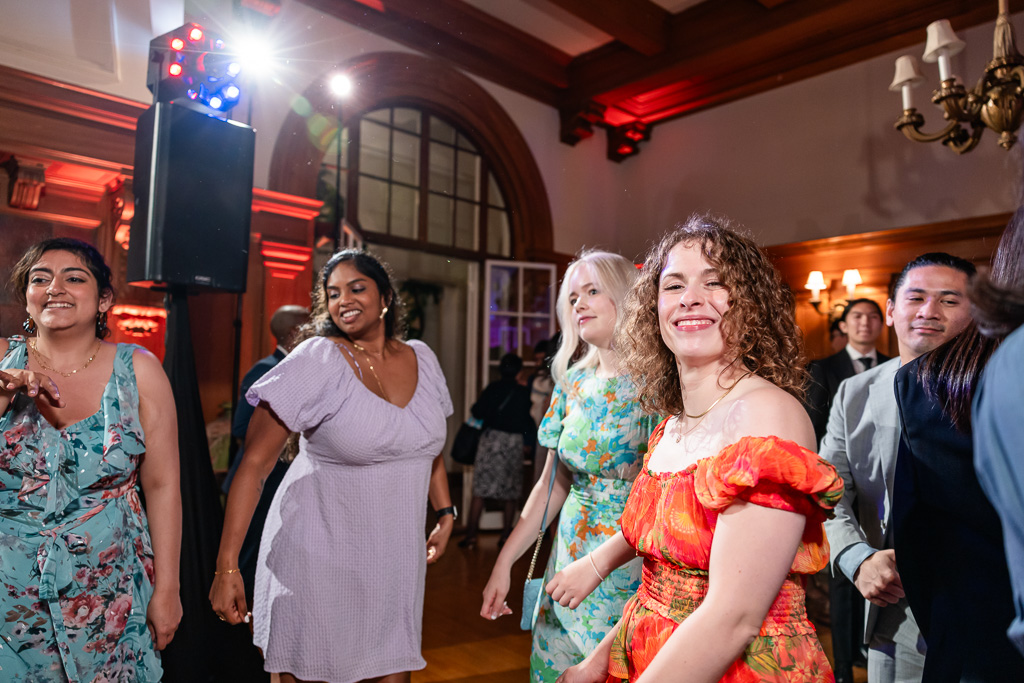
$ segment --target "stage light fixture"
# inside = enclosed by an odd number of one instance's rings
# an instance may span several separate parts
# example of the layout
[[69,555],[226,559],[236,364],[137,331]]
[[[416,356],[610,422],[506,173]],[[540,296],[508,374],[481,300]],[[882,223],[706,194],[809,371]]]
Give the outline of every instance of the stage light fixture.
[[228,51],[227,46],[221,38],[204,30],[200,25],[190,23],[153,39],[150,44],[150,67],[146,84],[153,93],[155,102],[187,102],[193,107],[201,105],[219,112],[228,111],[237,104],[241,95],[241,89],[235,82],[243,71],[238,55]]

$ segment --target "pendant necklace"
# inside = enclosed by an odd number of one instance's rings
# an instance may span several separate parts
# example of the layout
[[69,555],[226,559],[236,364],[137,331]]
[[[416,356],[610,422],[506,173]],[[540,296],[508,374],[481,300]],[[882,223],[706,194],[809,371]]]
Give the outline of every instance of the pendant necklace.
[[[680,443],[683,437],[687,436],[695,430],[703,420],[705,416],[711,412],[740,382],[752,373],[747,372],[738,379],[717,399],[704,411],[696,415],[691,415],[685,412],[685,408],[682,414],[684,417],[697,420],[695,424],[684,432],[680,426],[675,437],[675,443]],[[677,417],[677,424],[679,423]]]
[[[372,362],[372,358],[366,349],[362,346],[354,341],[352,341],[352,344],[355,349],[363,353],[367,360],[370,371],[377,383],[383,398],[390,403],[390,401],[381,381],[374,368]],[[381,360],[383,360],[383,351],[382,353]]]
[[36,361],[42,369],[52,372],[55,372],[65,378],[69,378],[81,370],[85,369],[93,362],[101,347],[101,341],[97,340],[97,344],[89,358],[81,367],[69,372],[65,372],[47,365],[42,361],[43,357],[36,347],[36,341],[33,337],[29,343],[31,349],[35,355]]

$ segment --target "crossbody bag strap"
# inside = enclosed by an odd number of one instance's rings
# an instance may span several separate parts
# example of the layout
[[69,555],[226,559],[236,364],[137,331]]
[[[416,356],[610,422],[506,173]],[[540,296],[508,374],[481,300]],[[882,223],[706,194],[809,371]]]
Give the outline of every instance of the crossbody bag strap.
[[554,464],[551,473],[545,506],[541,524],[527,576],[526,581],[532,580],[534,570],[546,528],[546,519],[553,488],[554,481],[557,474],[558,460],[557,455]]

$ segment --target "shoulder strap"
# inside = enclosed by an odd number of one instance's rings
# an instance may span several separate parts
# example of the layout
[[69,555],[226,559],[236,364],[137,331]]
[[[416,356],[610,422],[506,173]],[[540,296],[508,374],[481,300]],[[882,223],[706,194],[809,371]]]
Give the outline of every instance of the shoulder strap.
[[361,367],[354,353],[346,346],[340,342],[335,342],[336,347],[345,355],[350,358],[354,367],[358,374],[360,381],[363,379],[363,375]]
[[554,481],[557,474],[558,460],[557,455],[549,478],[549,484],[542,521],[539,530],[538,535],[530,565],[526,579],[527,582],[532,579],[537,559],[544,535],[546,527],[546,519],[551,496],[552,494]]

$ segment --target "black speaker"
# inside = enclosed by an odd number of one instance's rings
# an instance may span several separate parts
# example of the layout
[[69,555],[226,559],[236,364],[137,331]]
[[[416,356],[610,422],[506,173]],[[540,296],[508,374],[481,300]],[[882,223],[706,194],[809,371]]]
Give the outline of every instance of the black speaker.
[[200,286],[236,292],[245,292],[250,234],[255,135],[251,127],[210,116],[182,105],[162,102],[155,104],[139,117],[136,135],[134,179],[135,211],[132,221],[127,268],[127,281],[140,286],[173,285]]

